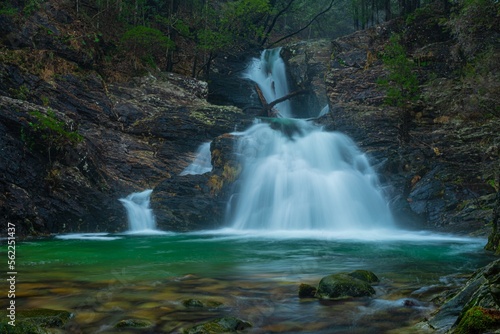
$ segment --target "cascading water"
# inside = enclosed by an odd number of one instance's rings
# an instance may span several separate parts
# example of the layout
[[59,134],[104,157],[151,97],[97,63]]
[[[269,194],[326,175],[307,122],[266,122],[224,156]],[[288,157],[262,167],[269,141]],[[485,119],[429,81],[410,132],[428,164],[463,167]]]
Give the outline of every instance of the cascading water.
[[[341,133],[327,132],[305,120],[279,118],[267,123],[257,123],[246,131],[236,134],[240,136],[236,151],[240,157],[243,168],[240,178],[238,195],[234,196],[230,204],[230,219],[233,223],[233,228],[240,230],[355,230],[375,228],[390,228],[394,226],[391,213],[380,189],[376,174],[370,165],[366,156],[360,151],[352,140]],[[263,52],[259,67],[254,60],[250,70],[258,73],[246,74],[259,85],[263,91],[270,90],[281,85],[283,77],[265,76],[262,69],[275,68],[274,62],[283,62],[279,57],[279,49]]]
[[212,170],[210,146],[211,142],[207,142],[200,145],[196,153],[196,156],[193,162],[180,173],[181,176],[186,175],[197,175],[206,173]]
[[126,198],[119,199],[126,209],[129,226],[128,232],[133,233],[147,233],[156,231],[156,221],[152,210],[150,207],[150,196],[153,190],[149,189],[141,192],[129,194]]
[[[243,77],[254,81],[260,88],[267,102],[271,102],[288,94],[289,90],[286,75],[286,69],[285,64],[280,55],[281,48],[277,48],[262,52],[260,59],[255,58],[251,62],[248,69],[244,74]],[[290,102],[287,100],[277,104],[275,107],[283,117],[292,117]]]

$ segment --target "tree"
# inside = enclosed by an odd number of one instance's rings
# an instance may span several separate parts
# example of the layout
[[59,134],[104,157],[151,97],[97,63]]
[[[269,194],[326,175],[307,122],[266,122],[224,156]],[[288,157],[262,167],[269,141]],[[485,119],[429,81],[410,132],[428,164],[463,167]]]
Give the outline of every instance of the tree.
[[415,66],[413,62],[407,58],[405,48],[400,42],[401,36],[397,34],[393,34],[385,48],[382,59],[389,72],[387,77],[378,81],[379,84],[386,89],[387,94],[386,99],[387,104],[400,108],[399,138],[402,143],[408,141],[409,131],[410,113],[411,103],[416,101],[419,97],[419,86],[418,79],[414,71]]
[[[131,50],[136,56],[142,60],[150,63],[162,56],[166,54],[167,50],[174,47],[173,41],[171,40],[160,31],[156,29],[143,26],[135,26],[124,33],[121,39],[122,47]],[[137,62],[135,62],[135,66],[137,69]]]
[[280,38],[272,43],[271,45],[277,44],[280,42],[298,34],[306,29],[320,17],[332,9],[335,0],[330,0],[330,1],[327,7],[322,10],[315,15],[304,25],[298,29],[290,33],[285,36]]
[[[247,45],[258,38],[263,35],[263,28],[261,22],[269,12],[269,5],[267,0],[238,0],[222,3],[218,9],[207,5],[208,3],[204,6],[202,14],[203,19],[195,34],[197,49],[202,52],[205,58],[202,67],[207,78],[209,74],[211,62],[217,57],[219,52],[229,51]],[[193,76],[197,76],[195,69],[197,63],[195,59]]]

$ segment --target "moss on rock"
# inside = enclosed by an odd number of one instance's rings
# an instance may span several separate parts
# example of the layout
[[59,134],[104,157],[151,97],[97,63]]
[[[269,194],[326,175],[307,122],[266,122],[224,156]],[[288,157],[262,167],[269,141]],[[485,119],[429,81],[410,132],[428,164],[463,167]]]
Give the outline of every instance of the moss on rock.
[[253,326],[250,323],[234,317],[223,317],[221,318],[217,318],[208,322],[201,324],[195,326],[191,328],[184,331],[185,334],[205,334],[226,333],[237,332]]
[[372,272],[367,270],[356,270],[352,272],[348,274],[348,275],[358,279],[364,281],[368,283],[374,283],[379,282],[379,278]]
[[11,326],[8,322],[10,320],[6,316],[6,312],[0,312],[2,319],[0,323],[0,333],[13,333],[11,334],[23,333],[44,334],[50,332],[45,328],[62,328],[68,321],[72,317],[72,313],[62,310],[43,309],[38,309],[17,310],[16,314],[16,319],[15,326]]
[[203,300],[193,299],[189,299],[183,300],[182,304],[186,307],[189,308],[205,308],[203,307],[210,308],[215,308],[221,306],[222,304],[221,302],[214,300],[209,300],[201,301]]
[[315,295],[315,297],[322,299],[343,299],[353,297],[371,296],[376,292],[369,283],[344,273],[338,273],[323,277],[319,283],[318,289]]
[[496,329],[500,327],[500,310],[482,308],[482,307],[475,306],[469,309],[463,316],[460,320],[458,324],[453,331],[454,334],[478,334],[483,333],[488,330]]
[[118,322],[114,327],[117,328],[146,328],[151,327],[154,325],[150,321],[138,319],[126,319]]

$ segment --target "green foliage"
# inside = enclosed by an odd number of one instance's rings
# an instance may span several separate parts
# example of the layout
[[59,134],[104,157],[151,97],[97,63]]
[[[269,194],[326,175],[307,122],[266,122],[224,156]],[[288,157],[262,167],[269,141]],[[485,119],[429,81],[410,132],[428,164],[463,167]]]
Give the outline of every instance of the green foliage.
[[15,98],[21,100],[26,101],[29,95],[29,89],[26,85],[22,84],[18,89],[11,88],[9,89],[9,93]]
[[10,16],[14,16],[18,14],[18,9],[12,5],[12,4],[7,1],[3,3],[0,3],[0,15]]
[[491,49],[476,55],[474,59],[466,64],[463,68],[461,73],[462,75],[461,80],[463,92],[462,97],[462,111],[464,115],[485,118],[500,117],[500,53],[498,50]]
[[487,180],[487,184],[489,185],[498,192],[499,190],[500,192],[500,186],[497,181],[498,180],[491,179],[489,180]]
[[247,43],[256,38],[262,36],[264,27],[258,23],[271,11],[268,0],[238,0],[222,4],[221,8],[217,10],[211,7],[205,7],[202,14],[204,20],[203,25],[197,32],[198,47],[203,50],[213,52],[224,51],[243,43]]
[[202,50],[212,52],[216,52],[224,49],[230,46],[233,40],[230,31],[224,31],[220,29],[216,31],[209,29],[202,29],[198,31],[197,36],[198,42],[199,40],[198,47]]
[[174,42],[167,36],[158,29],[141,26],[135,26],[124,33],[121,39],[122,48],[125,50],[131,50],[137,57],[150,66],[154,66],[155,60],[165,56],[166,51],[175,47]]
[[491,38],[495,38],[498,43],[497,36],[499,32],[500,18],[500,3],[495,0],[461,0],[457,9],[451,17],[447,25],[458,41],[463,55],[466,59],[472,59],[477,54],[485,51],[484,47],[489,43]]
[[388,44],[385,48],[382,57],[382,59],[389,71],[388,77],[377,82],[387,90],[386,104],[396,106],[405,109],[412,102],[416,101],[419,97],[419,85],[417,76],[414,72],[415,64],[407,58],[405,49],[400,42],[400,36],[396,34],[392,35]]
[[128,46],[131,46],[136,49],[165,49],[174,47],[174,43],[158,29],[151,28],[143,26],[135,26],[124,33],[121,39],[122,43]]
[[429,5],[418,8],[417,8],[406,16],[405,21],[407,25],[411,25],[415,23],[423,17],[427,16],[432,14],[433,8],[433,7]]
[[45,0],[27,0],[25,5],[23,9],[23,14],[26,16],[30,16],[36,11],[40,9],[41,5],[41,4],[45,2]]
[[30,136],[34,137],[29,138],[23,130],[21,135],[24,142],[30,144],[30,146],[38,145],[45,148],[49,156],[49,162],[51,159],[51,150],[61,151],[67,146],[73,146],[82,141],[83,137],[77,131],[68,130],[65,122],[58,120],[53,110],[49,108],[45,114],[39,111],[33,111],[29,113],[33,118],[33,121],[28,123],[33,132]]
[[48,97],[44,96],[40,96],[41,102],[42,100],[42,105],[46,107],[48,106],[50,102]]

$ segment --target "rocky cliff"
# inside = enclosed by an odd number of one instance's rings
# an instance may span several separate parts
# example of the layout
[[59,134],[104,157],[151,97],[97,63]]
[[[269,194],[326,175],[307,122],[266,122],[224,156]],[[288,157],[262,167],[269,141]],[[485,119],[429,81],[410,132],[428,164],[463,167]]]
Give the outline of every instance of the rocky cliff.
[[[1,25],[0,74],[0,216],[3,221],[15,224],[17,236],[72,232],[122,231],[127,230],[125,212],[118,199],[132,192],[154,187],[176,176],[191,162],[198,145],[246,124],[250,120],[237,108],[211,105],[205,101],[208,93],[207,83],[173,74],[156,73],[122,82],[104,80],[99,69],[99,45],[85,36],[85,26],[71,11],[47,1],[32,17],[20,19],[4,15],[0,16]],[[197,227],[184,221],[159,219],[160,227],[175,230],[193,229]],[[201,180],[191,179],[185,187],[196,188]],[[214,191],[209,191],[206,196],[214,196]],[[202,211],[209,215],[211,209]]]
[[[155,72],[140,78],[120,80],[119,69],[112,73],[99,69],[102,59],[100,49],[108,42],[91,38],[91,30],[70,11],[47,2],[32,16],[21,20],[2,15],[0,61],[0,120],[2,152],[0,156],[0,217],[17,225],[20,234],[109,231],[125,231],[125,213],[117,199],[135,191],[153,187],[153,205],[161,228],[182,231],[220,226],[231,183],[236,179],[240,168],[232,153],[233,138],[229,132],[246,127],[253,117],[251,107],[245,112],[231,106],[217,106],[207,102],[207,83],[176,75]],[[310,94],[295,97],[292,102],[303,117],[316,117],[326,104],[330,112],[316,120],[327,129],[344,132],[351,136],[370,157],[379,174],[387,196],[402,226],[486,235],[495,205],[495,176],[499,170],[499,115],[481,113],[481,104],[475,112],[467,95],[471,86],[454,73],[464,65],[456,56],[457,40],[439,25],[439,14],[423,11],[411,26],[401,19],[331,41],[326,40],[294,43],[283,47],[282,54],[288,64],[293,90],[307,88]],[[401,140],[401,110],[384,104],[386,93],[376,82],[388,73],[381,58],[392,33],[402,33],[405,45],[416,66],[421,92],[420,99],[411,105],[405,124],[408,128],[408,137]],[[226,104],[235,103],[244,108],[258,104],[258,99],[249,99],[253,87],[241,79],[248,56],[222,58],[228,62],[214,67],[217,71],[211,84],[211,100]],[[207,175],[179,177],[179,173],[191,162],[199,144],[212,140],[212,161],[215,169]],[[224,92],[225,82],[231,89]]]
[[[488,233],[492,219],[496,193],[494,181],[499,172],[500,160],[499,150],[500,138],[497,130],[500,124],[498,115],[490,114],[478,105],[472,114],[466,111],[468,97],[462,95],[467,85],[460,76],[455,75],[462,64],[451,52],[458,47],[455,39],[438,26],[438,17],[437,13],[423,12],[418,19],[422,21],[422,26],[407,26],[404,20],[397,20],[334,40],[325,81],[330,107],[330,114],[319,121],[328,128],[344,132],[351,136],[370,157],[379,174],[398,221],[404,226],[462,233],[475,232],[484,235]],[[381,57],[390,35],[395,33],[401,33],[405,39],[410,57],[416,65],[421,91],[420,99],[409,107],[408,117],[405,121],[408,131],[408,139],[401,139],[402,113],[400,109],[389,106],[385,103],[386,91],[376,82],[388,74]],[[425,34],[424,28],[442,33]],[[497,85],[492,88],[499,92]]]

